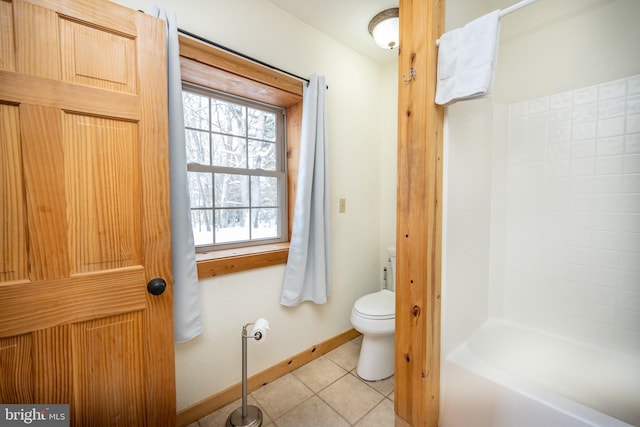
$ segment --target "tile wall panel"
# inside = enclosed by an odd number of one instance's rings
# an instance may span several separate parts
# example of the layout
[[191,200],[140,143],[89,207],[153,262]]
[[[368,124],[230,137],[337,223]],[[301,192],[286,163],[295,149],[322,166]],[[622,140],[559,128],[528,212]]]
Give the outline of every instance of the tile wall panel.
[[494,109],[497,134],[503,133],[506,142],[494,142],[493,189],[506,194],[503,203],[506,215],[492,208],[492,222],[502,222],[505,232],[499,239],[492,239],[492,256],[505,260],[491,264],[504,267],[504,275],[491,273],[504,282],[503,314],[511,319],[607,347],[640,355],[640,75],[630,77]]

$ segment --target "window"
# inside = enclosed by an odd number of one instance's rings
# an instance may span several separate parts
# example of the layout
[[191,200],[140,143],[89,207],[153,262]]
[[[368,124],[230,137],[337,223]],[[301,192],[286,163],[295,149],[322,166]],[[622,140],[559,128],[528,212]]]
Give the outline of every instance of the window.
[[183,86],[183,98],[192,224],[196,246],[199,251],[204,251],[287,241],[287,187],[284,132],[285,113],[284,109],[186,83]]
[[[301,81],[213,47],[190,38],[179,35],[181,71],[183,82],[197,89],[206,90],[210,89],[254,101],[283,108],[286,112],[286,154],[284,159],[287,173],[286,180],[287,192],[290,196],[287,202],[287,215],[282,219],[291,225],[294,211],[292,200],[297,188],[297,175],[299,158],[303,84]],[[196,255],[199,278],[204,278],[286,263],[288,255],[288,238],[279,243],[269,243],[263,240],[264,244],[247,246],[242,243],[235,242],[241,247],[205,251],[202,247]],[[291,226],[287,233],[283,227],[282,232],[290,238]],[[193,93],[202,94],[199,90]]]

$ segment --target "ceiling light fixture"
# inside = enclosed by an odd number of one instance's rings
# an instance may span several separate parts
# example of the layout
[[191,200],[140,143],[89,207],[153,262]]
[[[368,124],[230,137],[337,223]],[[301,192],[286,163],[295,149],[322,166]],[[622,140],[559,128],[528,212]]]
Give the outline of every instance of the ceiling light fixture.
[[399,44],[399,7],[384,10],[373,17],[368,26],[368,30],[371,35],[378,46],[385,49],[393,49]]

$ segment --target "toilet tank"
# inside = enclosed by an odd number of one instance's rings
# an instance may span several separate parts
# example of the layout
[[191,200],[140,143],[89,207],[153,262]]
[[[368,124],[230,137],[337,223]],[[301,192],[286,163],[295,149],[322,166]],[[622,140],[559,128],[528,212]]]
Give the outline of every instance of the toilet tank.
[[387,271],[387,289],[392,290],[390,291],[395,291],[396,277],[396,247],[387,247],[387,251],[391,265],[391,271]]

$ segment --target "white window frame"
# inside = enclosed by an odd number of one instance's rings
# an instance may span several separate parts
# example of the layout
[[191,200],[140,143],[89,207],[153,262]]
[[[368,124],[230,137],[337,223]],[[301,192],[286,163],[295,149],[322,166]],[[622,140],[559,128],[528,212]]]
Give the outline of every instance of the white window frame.
[[[210,173],[214,175],[218,173],[245,175],[249,177],[249,184],[251,188],[251,177],[256,176],[278,177],[278,199],[277,206],[271,206],[278,209],[278,236],[273,238],[251,238],[252,209],[250,196],[248,205],[240,208],[249,210],[249,226],[250,240],[216,243],[196,246],[196,252],[208,252],[227,249],[240,248],[283,242],[288,242],[288,209],[287,176],[286,141],[286,109],[281,107],[268,104],[183,81],[183,91],[194,93],[207,97],[243,105],[247,108],[253,108],[275,113],[276,117],[276,166],[275,171],[271,171],[262,169],[238,168],[188,163],[187,168],[188,172]],[[215,207],[215,194],[212,194],[213,206],[204,208],[192,207],[190,211],[203,210],[208,210],[212,212],[212,221],[215,225],[215,211],[230,209],[229,207]],[[185,129],[191,129],[199,131],[205,131],[202,129],[190,128],[185,126]],[[210,141],[211,145],[211,135],[216,133],[209,129]],[[212,232],[215,240],[215,226],[214,224]],[[247,157],[250,144],[247,143]],[[242,138],[250,139],[247,134]],[[215,184],[211,190],[215,193]]]

